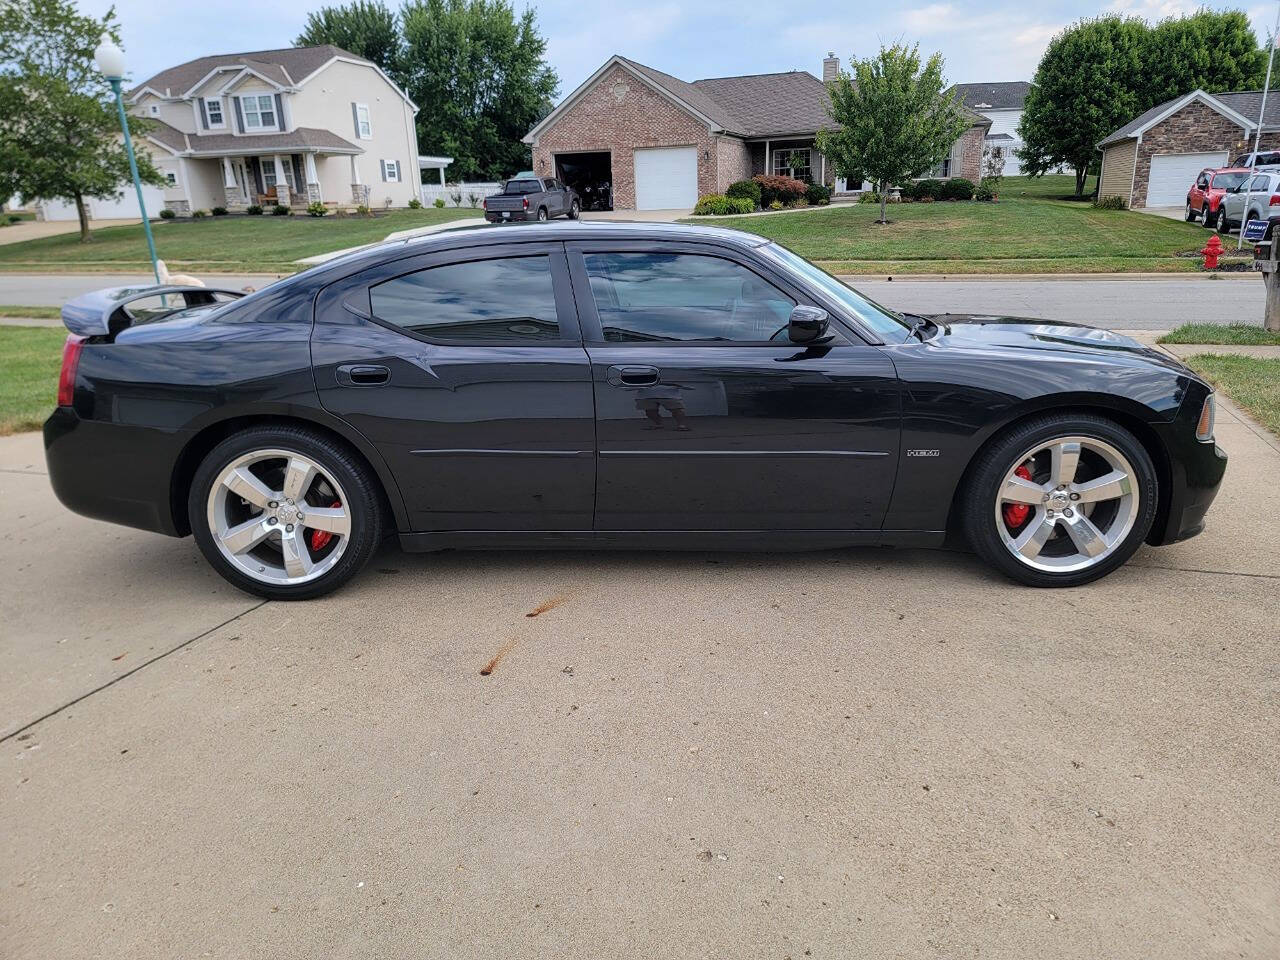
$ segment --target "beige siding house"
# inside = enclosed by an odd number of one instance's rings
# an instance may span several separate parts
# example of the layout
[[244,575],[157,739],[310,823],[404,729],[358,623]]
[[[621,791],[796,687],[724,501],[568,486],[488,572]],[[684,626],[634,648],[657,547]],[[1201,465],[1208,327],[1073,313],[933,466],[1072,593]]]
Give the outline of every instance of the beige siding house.
[[252,204],[304,206],[312,202],[344,206],[402,207],[418,196],[419,166],[414,120],[418,108],[376,65],[331,45],[205,57],[163,70],[129,92],[129,110],[154,122],[143,145],[168,181],[163,193],[163,205],[181,214],[214,207],[241,210]]

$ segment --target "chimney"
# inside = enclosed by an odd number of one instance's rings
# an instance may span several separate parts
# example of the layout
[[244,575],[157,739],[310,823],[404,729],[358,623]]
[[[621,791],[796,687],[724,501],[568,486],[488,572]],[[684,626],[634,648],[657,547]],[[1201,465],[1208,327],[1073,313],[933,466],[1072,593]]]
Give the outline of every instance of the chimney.
[[839,58],[835,56],[834,52],[829,52],[823,62],[822,78],[823,82],[829,84],[834,82],[838,78],[840,70],[840,63]]

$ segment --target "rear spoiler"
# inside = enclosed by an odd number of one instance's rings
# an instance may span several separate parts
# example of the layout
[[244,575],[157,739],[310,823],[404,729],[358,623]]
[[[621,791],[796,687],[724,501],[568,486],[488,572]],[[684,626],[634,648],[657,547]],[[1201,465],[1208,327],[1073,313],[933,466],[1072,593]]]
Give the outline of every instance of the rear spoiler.
[[148,320],[154,321],[169,314],[193,307],[216,304],[243,297],[244,291],[189,285],[156,285],[108,288],[85,294],[71,300],[62,308],[61,317],[66,328],[73,334],[86,337],[97,336],[111,336],[129,327],[135,319],[125,307],[139,300],[160,297],[173,298],[165,305],[172,308],[158,312],[148,309],[146,313]]

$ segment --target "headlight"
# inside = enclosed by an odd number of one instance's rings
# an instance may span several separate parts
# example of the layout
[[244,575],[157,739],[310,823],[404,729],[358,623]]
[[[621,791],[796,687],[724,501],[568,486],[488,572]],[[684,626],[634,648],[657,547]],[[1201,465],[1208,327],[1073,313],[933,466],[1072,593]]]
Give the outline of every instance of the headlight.
[[1214,436],[1214,427],[1216,410],[1215,395],[1211,393],[1205,398],[1202,408],[1196,430],[1196,438],[1201,441],[1211,441]]

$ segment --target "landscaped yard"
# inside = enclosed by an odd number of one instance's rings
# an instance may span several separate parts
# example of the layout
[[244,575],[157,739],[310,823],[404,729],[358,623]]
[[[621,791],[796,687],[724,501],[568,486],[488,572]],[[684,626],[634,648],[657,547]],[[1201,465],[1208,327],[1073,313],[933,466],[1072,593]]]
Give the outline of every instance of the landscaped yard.
[[1040,179],[1004,178],[998,203],[956,202],[896,204],[889,207],[890,226],[877,226],[878,206],[869,204],[839,205],[830,209],[764,216],[699,220],[753,232],[777,241],[835,273],[1010,273],[1177,272],[1198,270],[1200,259],[1177,256],[1203,247],[1208,235],[1204,228],[1174,220],[1127,211],[1099,210],[1087,202],[1050,199],[1072,193],[1074,177],[1050,176]]
[[1227,355],[1214,355],[1203,354],[1190,357],[1185,362],[1226,394],[1272,432],[1280,436],[1280,359]]
[[1280,333],[1274,333],[1257,326],[1239,324],[1225,325],[1203,324],[1185,324],[1159,338],[1158,342],[1166,344],[1195,344],[1265,346],[1280,346]]
[[55,406],[62,349],[67,333],[63,328],[0,326],[0,435],[37,429]]
[[[448,207],[444,209],[396,210],[372,217],[246,216],[211,217],[199,220],[154,221],[152,226],[158,254],[173,272],[293,272],[299,269],[296,259],[381,240],[392,232],[484,215],[480,209]],[[77,232],[0,246],[0,270],[12,272],[81,272],[137,270],[147,272],[150,268],[141,224],[93,230],[93,242],[81,244]]]

